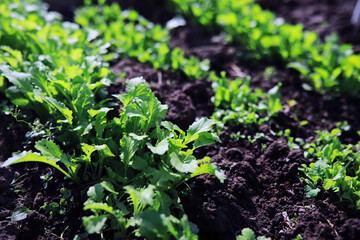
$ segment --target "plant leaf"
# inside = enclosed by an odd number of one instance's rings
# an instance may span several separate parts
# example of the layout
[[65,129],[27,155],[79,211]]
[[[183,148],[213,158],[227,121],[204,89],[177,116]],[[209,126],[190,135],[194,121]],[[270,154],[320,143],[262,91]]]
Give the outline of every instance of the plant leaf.
[[214,143],[216,142],[214,141],[220,141],[220,140],[216,134],[214,134],[207,132],[201,132],[198,137],[195,141],[193,147],[194,145],[194,148],[202,147],[203,146],[210,145]]
[[73,178],[58,165],[55,163],[59,160],[56,161],[48,159],[45,157],[38,154],[24,151],[23,153],[17,154],[5,161],[1,167],[5,167],[14,164],[26,162],[40,162],[45,163],[54,167],[60,171],[65,175],[71,179]]
[[105,225],[107,219],[107,215],[99,215],[101,216],[97,216],[83,217],[83,223],[88,233],[91,234],[95,233],[100,234],[102,229],[106,226]]
[[84,210],[94,210],[96,211],[101,210],[109,213],[114,215],[115,213],[112,207],[105,203],[88,202],[86,202],[84,208]]
[[151,143],[146,143],[147,147],[151,150],[151,152],[155,154],[162,155],[168,150],[169,146],[169,141],[166,139],[164,139],[158,143],[155,147],[150,144]]
[[140,170],[144,170],[148,167],[148,163],[147,160],[136,155],[134,155],[129,163],[129,164],[133,169]]
[[35,148],[40,151],[43,156],[50,160],[55,161],[55,162],[60,160],[63,153],[59,146],[53,142],[43,139],[35,143]]
[[237,236],[236,240],[256,240],[256,237],[254,231],[249,228],[245,228],[241,231],[241,235]]
[[105,195],[104,194],[104,187],[100,184],[99,183],[92,186],[90,187],[87,192],[87,196],[88,196],[90,200],[97,202],[102,202],[103,199]]
[[118,192],[116,192],[114,187],[113,184],[107,181],[104,181],[100,183],[103,188],[108,191],[115,194],[118,194]]
[[135,140],[131,137],[129,136],[125,136],[120,140],[121,150],[122,152],[120,156],[122,161],[126,164],[128,165],[131,159],[135,154],[138,149],[138,142],[140,142]]
[[199,134],[203,132],[207,132],[211,130],[213,125],[217,123],[214,120],[210,119],[204,117],[195,122],[191,125],[189,127],[185,141],[185,144],[189,143],[195,140],[199,137]]
[[15,222],[23,220],[27,218],[27,214],[31,212],[29,209],[24,206],[18,206],[20,207],[16,207],[12,213],[11,218],[11,222]]
[[197,161],[194,159],[190,161],[187,163],[182,162],[178,155],[179,154],[173,153],[170,154],[171,159],[170,160],[171,163],[174,168],[180,172],[186,173],[188,172],[193,173],[198,167]]
[[316,197],[317,195],[321,190],[318,188],[312,188],[311,186],[307,185],[304,189],[306,193],[306,197],[311,198]]
[[129,195],[131,200],[133,204],[135,214],[136,213],[138,213],[143,210],[145,206],[150,206],[153,204],[155,193],[154,191],[156,187],[153,185],[149,185],[145,188],[138,190],[133,187],[134,186],[129,185],[124,187],[124,188]]

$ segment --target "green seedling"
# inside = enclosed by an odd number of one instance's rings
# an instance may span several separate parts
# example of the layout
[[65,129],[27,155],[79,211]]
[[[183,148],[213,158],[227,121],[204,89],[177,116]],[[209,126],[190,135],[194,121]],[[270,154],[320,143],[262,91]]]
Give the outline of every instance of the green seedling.
[[317,132],[318,134],[317,142],[309,144],[305,146],[305,157],[306,157],[314,161],[308,166],[303,164],[301,169],[305,176],[303,179],[309,185],[305,188],[308,197],[313,197],[323,190],[329,191],[337,195],[342,205],[347,208],[360,209],[360,181],[358,180],[360,172],[360,156],[357,147],[353,145],[345,145],[341,143],[338,137],[342,134],[340,129],[334,129],[330,132],[326,131],[322,132]]
[[250,127],[253,124],[261,124],[270,120],[270,118],[283,108],[280,99],[280,92],[279,90],[280,84],[271,89],[266,93],[259,89],[251,90],[250,85],[250,80],[249,76],[244,79],[236,79],[231,81],[226,78],[223,72],[220,78],[214,75],[210,76],[213,80],[213,87],[215,94],[215,96],[213,100],[216,108],[213,117],[213,119],[222,123],[219,127],[227,124],[231,125],[238,124],[242,124]]

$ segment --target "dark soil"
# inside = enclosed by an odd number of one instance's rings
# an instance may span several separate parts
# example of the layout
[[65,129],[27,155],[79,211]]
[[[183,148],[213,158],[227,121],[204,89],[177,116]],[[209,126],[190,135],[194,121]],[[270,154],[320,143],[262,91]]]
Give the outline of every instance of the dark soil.
[[[240,125],[230,127],[219,135],[223,143],[200,149],[196,154],[200,157],[207,155],[224,170],[227,178],[223,184],[210,175],[202,175],[188,182],[191,189],[180,198],[189,217],[199,228],[200,239],[235,239],[235,234],[240,232],[242,228],[249,227],[259,235],[263,235],[277,239],[293,239],[299,234],[305,239],[360,239],[360,217],[358,213],[346,211],[335,205],[336,199],[331,194],[325,193],[314,199],[307,199],[304,194],[304,184],[299,177],[298,169],[302,163],[309,163],[304,159],[302,150],[290,150],[285,139],[277,136],[275,132],[289,128],[293,136],[312,141],[316,135],[314,131],[334,128],[339,121],[347,121],[353,127],[343,135],[343,140],[347,143],[356,143],[359,139],[356,131],[360,129],[358,114],[360,106],[358,102],[341,97],[330,100],[325,96],[304,89],[302,84],[304,80],[295,72],[284,69],[275,69],[275,73],[269,77],[263,74],[265,66],[252,66],[237,57],[234,48],[226,45],[221,37],[210,36],[200,30],[187,26],[172,30],[171,47],[181,47],[188,55],[194,55],[202,59],[211,59],[211,70],[226,71],[229,78],[242,77],[246,74],[252,76],[252,86],[268,90],[280,82],[284,109],[268,124],[246,128]],[[83,195],[80,188],[67,182],[62,181],[63,177],[57,172],[53,172],[53,179],[48,182],[48,187],[44,188],[45,181],[39,178],[50,170],[47,166],[30,164],[0,169],[0,239],[59,239],[53,233],[59,236],[64,232],[64,239],[72,239],[74,235],[85,232],[81,226]],[[147,63],[141,63],[132,58],[119,60],[112,68],[123,79],[143,76],[149,83],[153,91],[160,101],[170,106],[166,118],[186,130],[196,117],[211,116],[215,108],[210,99],[213,95],[211,84],[200,80],[191,83],[183,74],[156,70]],[[326,12],[323,17],[332,16],[331,21],[346,29],[346,24],[340,19],[349,19],[350,10],[345,11],[344,17],[335,17],[331,5],[341,10],[340,1],[279,1],[275,3],[260,1],[262,5],[273,10],[290,22],[309,22],[315,14],[309,12],[310,18],[295,18],[294,10],[313,6],[317,14],[322,14],[321,8]],[[25,132],[9,126],[16,123],[11,116],[1,116],[5,124],[0,125],[0,163],[11,156],[11,152],[21,149]],[[68,212],[51,216],[40,208],[44,203],[59,202],[62,196],[59,190],[64,187],[71,190],[74,197]],[[32,210],[25,220],[13,224],[8,218],[15,206],[25,206]],[[247,140],[234,138],[233,135],[239,131],[245,135],[253,136],[257,132],[263,133],[267,136],[252,143]],[[157,22],[164,22],[168,15],[156,14],[140,4],[144,15]],[[115,94],[125,91],[124,81],[120,81],[108,88],[109,94]],[[325,35],[341,28],[337,27],[317,32]],[[160,9],[165,6],[163,1],[158,1],[156,6]],[[300,126],[299,122],[305,120],[309,122],[306,126]],[[135,1],[127,1],[132,6],[139,7]],[[294,99],[297,104],[291,107],[288,102]],[[304,28],[316,30],[311,23]],[[348,1],[343,3],[349,8],[352,1]],[[16,183],[11,183],[13,179],[18,179]],[[342,38],[345,43],[348,38]]]

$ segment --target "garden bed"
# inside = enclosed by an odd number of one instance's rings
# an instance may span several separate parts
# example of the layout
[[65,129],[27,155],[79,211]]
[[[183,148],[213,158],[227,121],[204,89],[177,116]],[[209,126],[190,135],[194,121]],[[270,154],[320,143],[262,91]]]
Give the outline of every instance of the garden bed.
[[[171,30],[170,49],[178,47],[184,51],[186,57],[195,56],[201,60],[210,59],[210,69],[218,73],[225,71],[228,78],[233,79],[247,75],[251,76],[251,89],[259,88],[266,92],[281,82],[281,101],[283,108],[267,122],[248,126],[237,124],[228,127],[218,134],[222,142],[197,149],[194,154],[198,159],[208,156],[224,171],[226,178],[223,184],[215,177],[209,174],[201,175],[187,181],[181,188],[190,188],[180,195],[181,203],[190,221],[198,226],[200,239],[235,239],[243,228],[250,228],[259,236],[265,236],[274,239],[294,239],[299,236],[305,239],[360,239],[360,223],[359,212],[349,210],[338,204],[337,195],[327,191],[322,192],[314,198],[307,198],[304,189],[306,185],[299,170],[302,164],[309,164],[309,160],[304,157],[304,151],[301,147],[292,149],[288,145],[289,138],[277,133],[289,129],[293,138],[299,138],[308,143],[315,142],[317,131],[330,130],[340,126],[336,123],[346,121],[351,128],[344,129],[341,139],[344,144],[357,144],[360,138],[357,132],[360,128],[360,121],[357,115],[360,109],[359,100],[340,95],[333,98],[315,91],[311,83],[294,70],[279,66],[268,68],[267,63],[244,60],[238,53],[238,46],[228,43],[222,35],[213,36],[197,26],[188,24]],[[77,185],[69,180],[63,181],[61,173],[43,164],[26,163],[0,169],[0,239],[72,239],[76,235],[84,234],[84,239],[102,239],[98,234],[86,235],[82,222],[82,217],[89,215],[91,211],[82,211],[83,204],[86,200],[86,188]],[[123,57],[113,62],[111,68],[119,76],[118,81],[107,88],[108,96],[125,92],[124,79],[143,76],[149,84],[156,97],[169,107],[165,119],[185,130],[198,118],[213,116],[216,107],[211,100],[214,96],[212,83],[200,78],[193,81],[186,74],[155,68],[148,62],[144,63],[133,57]],[[346,32],[355,31],[348,23],[351,14],[350,7],[354,1],[349,1],[344,4],[339,14],[332,11],[334,5],[339,4],[335,1],[306,1],[306,7],[295,1],[283,1],[275,5],[259,1],[263,6],[274,11],[292,24],[301,23],[309,30],[315,30],[323,37],[335,31],[339,31],[341,41],[354,44],[355,53],[360,44]],[[4,162],[12,153],[23,149],[25,134],[29,129],[28,125],[16,121],[12,116],[2,113],[0,117],[5,122],[0,127],[0,162]],[[151,21],[158,23],[164,23],[173,16],[163,1],[155,1],[156,11],[133,1],[135,9]],[[11,222],[9,217],[17,206],[26,206],[31,211],[23,221]],[[64,196],[61,189],[71,190],[72,197],[64,208],[42,208],[43,204],[59,203]],[[324,14],[320,11],[313,11],[306,17],[294,14],[288,10],[289,4],[293,12],[304,11],[315,4],[317,9],[325,9]],[[8,103],[4,95],[0,95],[1,102]],[[327,21],[328,16],[335,16]],[[324,21],[329,24],[324,28]],[[161,11],[167,11],[163,16]]]

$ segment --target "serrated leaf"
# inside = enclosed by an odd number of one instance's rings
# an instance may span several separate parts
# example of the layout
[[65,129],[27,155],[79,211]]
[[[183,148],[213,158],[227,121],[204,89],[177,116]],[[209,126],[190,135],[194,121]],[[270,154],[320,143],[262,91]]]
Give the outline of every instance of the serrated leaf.
[[35,96],[41,99],[46,102],[54,108],[55,108],[66,118],[68,122],[72,125],[73,121],[72,111],[66,107],[64,103],[60,102],[55,99],[51,97],[48,97],[43,94],[40,89],[35,89],[34,92],[34,96]]
[[236,240],[256,240],[256,237],[254,231],[249,228],[245,228],[241,231],[241,235],[237,236]]
[[124,136],[120,141],[121,148],[122,154],[121,152],[120,157],[123,162],[128,165],[131,159],[135,154],[138,149],[138,141],[134,140],[132,137],[128,136]]
[[179,139],[175,140],[171,138],[169,138],[169,143],[172,145],[181,149],[182,148],[187,148],[187,144],[186,146],[183,142],[184,141],[183,139]]
[[49,103],[54,107],[59,110],[60,113],[68,120],[69,124],[73,125],[73,118],[72,114],[73,112],[65,106],[65,104],[56,100],[56,99],[50,97],[46,97],[42,99]]
[[126,85],[126,89],[129,93],[129,91],[133,91],[137,85],[142,84],[146,84],[146,82],[144,78],[142,77],[136,77],[138,78],[133,78],[127,81]]
[[149,115],[148,118],[148,122],[147,127],[148,129],[154,127],[156,123],[160,123],[161,120],[165,117],[168,107],[169,106],[161,104],[159,100],[155,97],[153,93],[151,93],[149,97],[150,97],[150,101],[147,102],[148,106]]
[[115,157],[115,156],[111,151],[109,147],[105,144],[101,145],[96,145],[94,146],[96,150],[100,151],[103,155],[103,156],[108,157]]
[[99,215],[101,216],[97,216],[83,217],[83,223],[88,233],[91,234],[95,233],[100,234],[105,225],[107,219],[107,215]]
[[10,66],[6,65],[0,65],[0,71],[6,78],[23,92],[32,92],[33,90],[30,79],[31,79],[31,74],[27,73],[24,73],[11,70]]
[[151,150],[151,152],[155,154],[162,155],[168,150],[169,146],[169,141],[166,139],[164,139],[158,143],[155,147],[150,144],[151,143],[146,143],[147,147]]
[[217,167],[214,163],[211,163],[212,166],[215,172],[215,176],[218,178],[221,183],[225,183],[224,182],[226,178],[224,171],[222,170],[221,169],[218,165]]
[[100,113],[107,113],[113,109],[111,108],[103,108],[96,110],[92,109],[88,110],[88,114],[89,113],[91,117],[94,117]]
[[21,51],[14,49],[13,49],[8,46],[1,46],[0,49],[5,51],[9,53],[11,55],[16,59],[16,64],[14,65],[18,66],[18,64],[23,64],[23,56]]
[[323,183],[323,187],[325,190],[329,190],[335,188],[337,184],[337,182],[333,180],[329,179],[325,179]]
[[84,210],[94,210],[96,211],[101,210],[107,212],[111,214],[115,214],[114,210],[113,212],[113,207],[112,207],[105,203],[88,202],[86,202],[84,208]]
[[138,213],[143,210],[145,206],[150,206],[153,204],[155,193],[154,194],[155,187],[154,185],[150,185],[145,188],[138,190],[133,187],[134,186],[129,185],[124,187],[126,191],[126,193],[130,195],[130,198],[133,204],[135,213]]
[[201,118],[201,119],[195,122],[191,125],[190,126],[187,132],[187,135],[185,140],[185,144],[189,143],[195,140],[199,137],[199,134],[203,132],[207,132],[211,130],[213,125],[217,123],[214,120],[206,118]]
[[16,207],[12,213],[11,218],[10,217],[11,221],[11,222],[15,222],[23,220],[27,218],[27,214],[31,212],[29,209],[24,206],[18,206],[20,207]]
[[96,150],[94,146],[93,145],[89,145],[85,143],[82,143],[81,146],[82,151],[83,151],[88,158],[89,161],[90,159],[90,157],[92,153]]
[[50,141],[43,139],[35,143],[35,148],[40,151],[43,156],[50,160],[54,161],[58,161],[60,160],[63,153],[63,152],[58,145],[51,141]]

